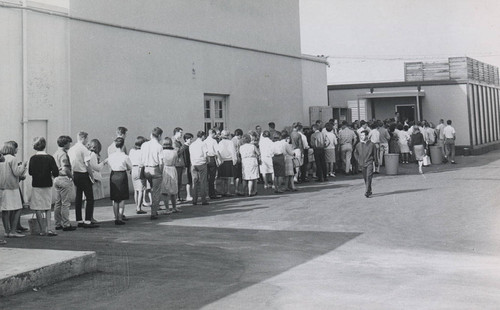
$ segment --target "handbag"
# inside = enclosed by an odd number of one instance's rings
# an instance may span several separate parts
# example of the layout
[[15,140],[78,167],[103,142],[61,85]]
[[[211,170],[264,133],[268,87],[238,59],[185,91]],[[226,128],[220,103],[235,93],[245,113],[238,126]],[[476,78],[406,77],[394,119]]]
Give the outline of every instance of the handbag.
[[141,167],[140,168],[140,172],[139,176],[141,180],[145,180],[146,179],[145,172],[145,167],[143,166]]
[[297,157],[293,157],[292,159],[293,167],[296,168],[300,167],[301,165],[300,166],[300,161]]
[[425,166],[426,167],[431,165],[430,157],[427,154],[423,156],[423,166]]

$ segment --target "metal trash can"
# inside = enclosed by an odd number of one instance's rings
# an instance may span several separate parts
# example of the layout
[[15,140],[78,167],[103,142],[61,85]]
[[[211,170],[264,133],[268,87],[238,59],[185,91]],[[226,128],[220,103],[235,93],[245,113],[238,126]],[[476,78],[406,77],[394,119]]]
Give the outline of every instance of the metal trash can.
[[387,175],[396,175],[398,174],[399,164],[399,154],[386,154],[384,155],[385,165],[385,170]]
[[443,158],[442,147],[440,146],[430,146],[430,150],[431,162],[433,165],[440,164],[442,164]]

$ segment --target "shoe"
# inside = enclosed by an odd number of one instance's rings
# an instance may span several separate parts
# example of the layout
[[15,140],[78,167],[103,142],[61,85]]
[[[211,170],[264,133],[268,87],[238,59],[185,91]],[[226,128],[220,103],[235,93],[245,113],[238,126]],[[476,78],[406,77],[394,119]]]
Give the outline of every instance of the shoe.
[[456,162],[455,161],[451,161],[451,164],[456,164]]
[[176,208],[171,211],[174,213],[182,213],[183,211],[177,208]]
[[7,244],[7,241],[3,239],[0,239],[0,245],[4,245]]
[[193,198],[191,197],[186,197],[185,201],[188,202],[194,201],[193,200]]
[[58,230],[63,230],[64,227],[62,226],[56,226],[55,229]]
[[178,198],[179,203],[180,202],[184,202],[186,200],[182,198]]
[[115,220],[115,225],[125,225],[126,223],[120,220]]
[[147,214],[147,212],[142,210],[140,210],[135,212],[138,214]]
[[16,230],[16,231],[21,232],[25,232],[29,231],[29,229],[21,226],[19,226]]
[[47,236],[51,237],[55,236],[59,235],[58,234],[54,232],[49,230],[47,234]]
[[70,225],[70,226],[63,227],[62,230],[65,231],[73,231],[77,229],[76,227]]
[[122,215],[122,221],[128,221],[129,220],[128,217],[127,217],[124,215]]
[[158,215],[152,215],[151,217],[150,215],[150,220],[157,220],[159,218]]
[[209,205],[209,202],[202,202],[202,205]]
[[84,223],[82,222],[78,222],[77,227],[84,227]]
[[89,224],[83,223],[83,228],[98,228],[99,226],[99,225],[92,223]]
[[10,238],[21,238],[26,236],[24,234],[16,233],[11,233],[7,236]]
[[372,193],[365,193],[365,197],[368,198],[370,198],[371,194]]

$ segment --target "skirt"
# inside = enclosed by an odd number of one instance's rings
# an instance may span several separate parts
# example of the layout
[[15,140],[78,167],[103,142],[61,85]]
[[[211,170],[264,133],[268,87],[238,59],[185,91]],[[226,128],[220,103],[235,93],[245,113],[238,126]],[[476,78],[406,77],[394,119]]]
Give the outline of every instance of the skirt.
[[32,190],[31,195],[30,208],[31,210],[42,211],[50,210],[51,209],[52,197],[52,187],[42,187],[44,188],[37,187],[33,187]]
[[425,150],[423,145],[416,145],[415,144],[414,149],[415,158],[420,161],[421,159],[422,161],[425,154]]
[[251,157],[249,158],[243,158],[242,161],[242,174],[243,180],[254,180],[259,178],[259,174],[258,163],[257,158]]
[[221,178],[232,178],[234,175],[233,167],[233,163],[232,160],[227,160],[229,161],[224,161],[218,168],[218,177]]
[[400,149],[400,153],[409,153],[410,151],[408,144],[406,142],[404,143],[398,142],[398,143]]
[[95,180],[95,182],[92,187],[93,188],[93,192],[94,200],[97,200],[105,198],[104,193],[103,185],[102,181],[98,180]]
[[134,191],[144,191],[146,188],[146,180],[140,178],[140,168],[139,166],[136,166],[132,167],[132,179]]
[[169,166],[165,165],[163,169],[162,177],[161,192],[164,195],[177,195],[178,193],[178,185],[177,170],[175,166]]
[[275,155],[273,158],[273,165],[274,173],[276,177],[284,177],[286,176],[285,171],[285,159],[283,154],[278,154],[280,155]]
[[273,158],[271,157],[263,157],[261,158],[262,162],[260,166],[260,171],[263,175],[264,174],[274,173],[273,164]]
[[128,200],[129,196],[128,179],[126,171],[111,171],[110,180],[110,199],[114,201],[119,201]]
[[5,190],[0,190],[0,210],[3,211],[10,211],[22,209],[22,203],[19,189],[3,189]]
[[325,149],[325,159],[326,163],[335,163],[336,161],[335,150],[336,152],[335,148],[331,148],[333,149]]

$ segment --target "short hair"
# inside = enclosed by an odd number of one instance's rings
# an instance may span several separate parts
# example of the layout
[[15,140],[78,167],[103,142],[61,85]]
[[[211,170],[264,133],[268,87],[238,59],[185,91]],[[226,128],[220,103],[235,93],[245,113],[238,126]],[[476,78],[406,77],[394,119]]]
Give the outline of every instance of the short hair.
[[173,147],[172,146],[172,139],[169,137],[165,137],[163,140],[163,141],[162,145],[164,149],[169,148]]
[[319,126],[317,124],[313,124],[312,126],[312,130],[315,131],[319,129]]
[[9,155],[15,156],[16,150],[18,148],[18,144],[14,141],[9,141],[5,142],[0,152],[2,155],[6,155],[11,154]]
[[88,137],[88,133],[83,131],[79,131],[77,135],[79,139],[83,140],[87,138]]
[[281,133],[281,140],[283,140],[289,137],[290,136],[288,132],[285,130],[284,129]]
[[262,136],[268,138],[270,137],[270,131],[266,130],[264,132],[263,130]]
[[360,125],[362,126],[368,123],[364,120],[361,120]]
[[363,130],[359,133],[365,133],[363,134],[367,135],[369,134],[368,130]]
[[221,138],[228,139],[230,138],[230,133],[229,131],[224,129],[223,131],[222,129],[220,136],[221,134]]
[[146,138],[142,136],[138,136],[136,139],[134,146],[135,149],[140,149],[142,145],[142,144],[146,142]]
[[242,137],[242,144],[250,143],[251,141],[251,136],[248,134],[244,134]]
[[200,131],[197,132],[197,138],[201,138],[205,136],[205,132],[200,130]]
[[295,128],[298,130],[296,131],[299,131],[303,129],[303,125],[299,123],[298,123]]
[[211,128],[208,130],[208,134],[212,134],[215,133],[216,135],[217,132],[215,128]]
[[34,150],[39,151],[43,151],[46,147],[46,139],[43,137],[35,137],[33,140],[33,146]]
[[174,136],[177,132],[179,132],[183,131],[183,129],[179,127],[176,127],[173,131]]
[[379,125],[375,122],[370,125],[372,126],[368,126],[372,129],[376,129],[378,126]]
[[152,130],[152,134],[156,139],[160,138],[163,133],[163,130],[161,128],[157,127],[156,127]]
[[120,135],[125,135],[127,133],[128,129],[125,127],[120,126],[120,127],[117,128],[117,134]]
[[257,128],[261,128],[261,126],[260,125],[256,125],[255,128],[257,131]]
[[347,121],[343,120],[345,121],[342,121],[341,125],[343,126],[347,126],[348,125]]
[[189,133],[185,133],[187,134],[184,134],[183,139],[185,140],[192,139],[194,137],[193,134]]
[[[97,154],[98,155],[100,155],[100,151],[102,150],[102,146],[99,140],[97,139],[92,139],[89,143],[89,150]],[[122,137],[121,139],[123,139]]]
[[67,144],[72,142],[72,138],[70,136],[62,135],[57,140],[57,144],[59,147],[63,147],[67,145]]
[[451,120],[447,120],[447,124],[450,125],[452,124],[452,121]]
[[331,132],[333,129],[333,124],[329,122],[325,124],[325,127],[328,132]]
[[122,149],[124,145],[124,139],[121,137],[117,137],[115,140],[115,147],[119,149]]
[[409,127],[408,125],[404,125],[403,129],[406,131],[410,128]]
[[275,129],[275,123],[273,122],[269,122],[268,124],[269,128]]
[[234,133],[235,136],[242,136],[243,134],[243,133],[242,129],[236,129]]
[[400,124],[397,124],[396,128],[399,130],[403,130],[404,128],[403,124],[399,123]]

